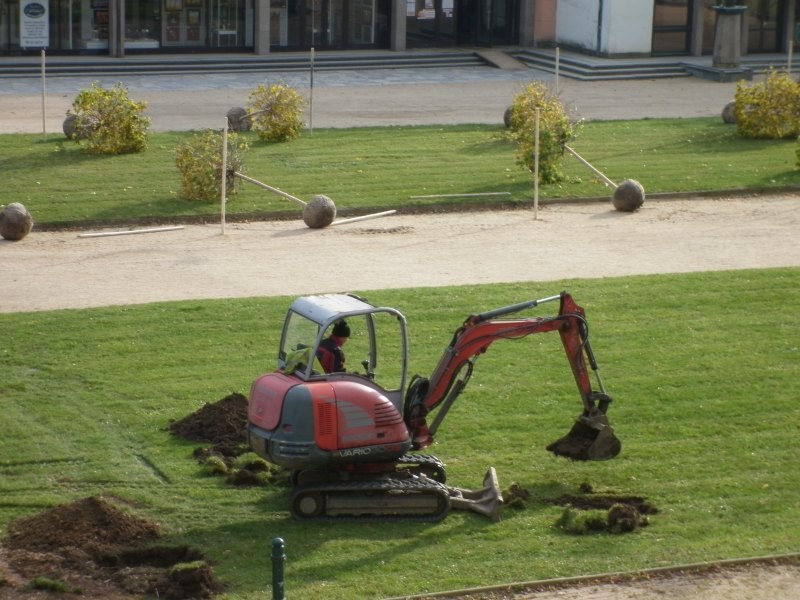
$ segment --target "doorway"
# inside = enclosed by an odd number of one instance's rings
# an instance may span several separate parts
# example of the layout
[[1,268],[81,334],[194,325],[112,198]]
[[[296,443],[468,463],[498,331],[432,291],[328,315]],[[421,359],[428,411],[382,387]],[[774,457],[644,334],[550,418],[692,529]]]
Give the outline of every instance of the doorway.
[[518,20],[518,4],[516,0],[476,0],[478,12],[476,20],[477,24],[475,44],[488,47],[502,45],[513,45],[517,43]]

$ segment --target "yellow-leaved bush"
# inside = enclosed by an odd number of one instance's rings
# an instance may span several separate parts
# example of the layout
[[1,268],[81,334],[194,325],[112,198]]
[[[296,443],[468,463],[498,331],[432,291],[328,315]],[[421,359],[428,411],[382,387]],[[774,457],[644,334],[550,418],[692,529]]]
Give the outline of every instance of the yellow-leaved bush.
[[128,98],[128,90],[120,83],[109,89],[104,88],[96,81],[90,89],[81,91],[76,97],[71,108],[67,113],[68,118],[74,118],[74,132],[70,137],[77,142],[83,144],[88,152],[96,154],[119,154],[139,152],[146,148],[150,119],[142,114],[147,105],[145,101],[137,102]]
[[[182,185],[182,197],[189,200],[213,202],[220,200],[222,183],[222,160],[223,136],[219,131],[207,130],[197,133],[185,142],[177,146],[175,150],[176,165],[181,175]],[[235,195],[242,180],[234,176],[234,172],[242,172],[242,156],[248,145],[239,140],[236,133],[229,133],[227,139],[226,197]]]
[[750,84],[740,80],[736,87],[734,112],[737,126],[737,132],[741,137],[755,138],[782,139],[799,136],[800,132],[800,84],[786,72],[770,70],[762,82]]
[[299,137],[303,124],[302,118],[305,105],[305,100],[299,92],[287,85],[280,83],[267,86],[260,85],[249,94],[247,109],[252,125],[251,129],[258,134],[260,140],[267,142],[283,142]]
[[563,103],[543,82],[533,81],[516,94],[509,110],[507,122],[511,139],[517,144],[517,162],[534,173],[535,166],[535,131],[536,109],[539,108],[539,183],[553,183],[563,180],[565,176],[563,170],[564,145],[574,138],[576,133],[576,125],[570,121]]

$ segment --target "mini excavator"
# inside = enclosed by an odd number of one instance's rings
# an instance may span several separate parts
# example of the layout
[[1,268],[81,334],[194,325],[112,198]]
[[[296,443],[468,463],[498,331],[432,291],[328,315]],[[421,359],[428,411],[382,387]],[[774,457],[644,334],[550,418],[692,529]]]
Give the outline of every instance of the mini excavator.
[[[277,370],[258,377],[251,386],[248,410],[248,436],[251,449],[269,462],[291,470],[290,512],[296,520],[399,520],[440,521],[452,508],[472,510],[498,521],[502,497],[494,468],[489,468],[480,491],[447,487],[444,464],[432,455],[415,452],[430,446],[441,422],[470,379],[477,359],[493,342],[553,331],[559,334],[580,395],[583,409],[567,435],[546,446],[551,453],[577,461],[612,459],[622,448],[605,415],[612,399],[606,394],[589,340],[589,330],[584,311],[566,291],[558,295],[520,303],[469,316],[455,332],[431,376],[407,379],[408,345],[406,318],[395,308],[375,306],[354,294],[326,294],[296,298],[287,312],[280,341]],[[316,358],[318,349],[335,326],[342,322],[348,323],[347,356],[365,356],[360,369],[326,373]],[[559,312],[551,316],[519,316],[521,312],[552,302],[559,302]],[[592,387],[588,367],[595,373],[598,389]]]

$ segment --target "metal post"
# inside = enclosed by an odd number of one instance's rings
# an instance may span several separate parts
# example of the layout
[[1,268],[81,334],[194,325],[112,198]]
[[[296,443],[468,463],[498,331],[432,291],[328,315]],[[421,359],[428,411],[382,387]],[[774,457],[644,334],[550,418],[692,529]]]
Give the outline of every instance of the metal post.
[[277,537],[272,540],[272,552],[271,556],[272,562],[272,600],[285,600],[284,569],[284,563],[286,558],[284,550],[284,539]]

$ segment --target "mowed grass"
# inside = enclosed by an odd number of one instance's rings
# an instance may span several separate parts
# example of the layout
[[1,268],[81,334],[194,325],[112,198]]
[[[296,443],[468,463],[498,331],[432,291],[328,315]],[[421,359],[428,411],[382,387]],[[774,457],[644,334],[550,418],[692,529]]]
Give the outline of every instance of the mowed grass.
[[[125,307],[0,315],[4,341],[0,354],[0,398],[3,414],[0,442],[0,535],[11,521],[50,506],[102,493],[128,499],[136,514],[162,523],[169,543],[188,543],[204,550],[227,585],[226,599],[264,598],[269,580],[271,540],[279,535],[286,541],[286,592],[289,597],[316,599],[380,598],[477,586],[799,551],[800,515],[797,425],[800,420],[800,316],[794,308],[800,296],[800,268],[370,292],[369,300],[401,309],[410,321],[412,373],[429,374],[455,329],[468,314],[568,290],[587,311],[592,342],[607,390],[615,399],[608,415],[624,445],[620,457],[604,463],[576,463],[552,457],[543,446],[568,431],[581,406],[557,335],[547,334],[494,344],[478,361],[472,381],[441,427],[433,452],[447,463],[450,485],[478,488],[488,466],[496,466],[503,490],[516,481],[533,496],[526,510],[505,509],[498,524],[472,513],[454,512],[443,522],[298,524],[287,516],[288,488],[235,488],[204,474],[190,455],[196,445],[170,437],[167,424],[235,391],[246,393],[254,376],[273,369],[280,328],[290,298],[174,302]],[[583,482],[599,493],[644,496],[660,509],[647,528],[628,534],[567,535],[553,525],[562,511],[548,502],[564,493],[576,493]],[[548,303],[530,314],[551,315],[556,305]]]
[[[531,203],[533,194],[532,175],[516,163],[514,144],[507,140],[503,126],[461,125],[447,126],[316,129],[287,144],[264,144],[251,133],[243,136],[251,146],[244,156],[245,173],[307,201],[315,194],[330,195],[342,215],[393,209],[401,210],[446,203],[450,205],[512,203]],[[192,136],[191,132],[151,134],[147,151],[125,156],[90,156],[62,136],[0,135],[0,166],[5,178],[0,203],[23,202],[40,226],[118,224],[219,217],[219,204],[186,201],[180,197],[180,177],[174,162],[174,148]],[[647,194],[717,190],[760,190],[800,185],[800,172],[795,167],[795,141],[753,140],[738,138],[733,127],[715,118],[587,122],[571,146],[616,183],[628,177],[642,182]],[[229,202],[226,211],[230,217],[261,218],[283,214],[300,217],[298,206],[251,184],[242,183],[240,193]],[[584,166],[567,154],[563,160],[568,179],[558,184],[540,186],[540,202],[558,198],[605,197],[612,193]],[[452,194],[494,194],[507,191],[508,196],[445,198],[411,198],[417,196]]]

